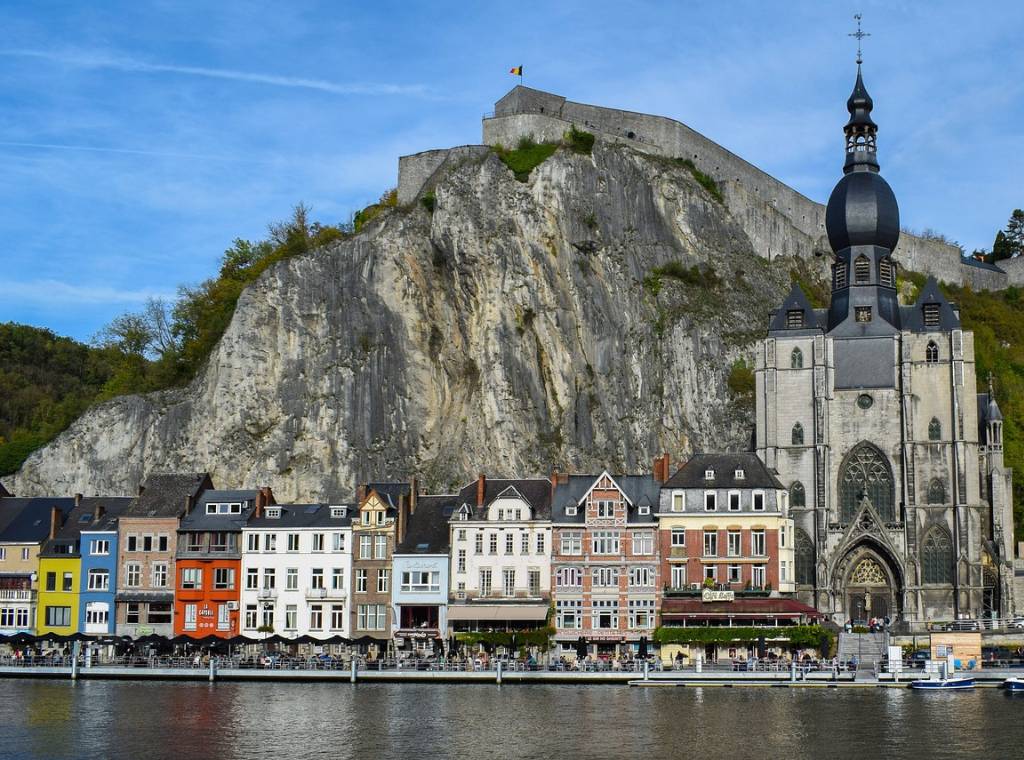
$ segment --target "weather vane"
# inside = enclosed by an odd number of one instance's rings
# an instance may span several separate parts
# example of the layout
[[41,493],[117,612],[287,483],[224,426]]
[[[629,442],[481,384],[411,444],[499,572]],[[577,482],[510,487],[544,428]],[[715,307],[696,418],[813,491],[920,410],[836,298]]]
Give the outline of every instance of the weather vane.
[[861,47],[862,39],[867,36],[871,36],[871,34],[863,31],[861,27],[862,14],[854,14],[854,18],[857,22],[857,31],[854,33],[849,33],[848,36],[857,38],[858,44],[858,48],[856,62],[859,66],[862,62],[862,51]]

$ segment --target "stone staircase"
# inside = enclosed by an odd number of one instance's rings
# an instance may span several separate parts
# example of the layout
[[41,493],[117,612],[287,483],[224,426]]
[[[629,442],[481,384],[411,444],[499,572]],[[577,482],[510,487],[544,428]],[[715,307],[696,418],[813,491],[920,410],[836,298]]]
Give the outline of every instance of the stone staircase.
[[889,639],[888,633],[854,633],[840,632],[839,636],[838,653],[839,662],[844,665],[856,657],[858,662],[855,680],[861,680],[874,677],[875,673],[880,672],[888,651]]

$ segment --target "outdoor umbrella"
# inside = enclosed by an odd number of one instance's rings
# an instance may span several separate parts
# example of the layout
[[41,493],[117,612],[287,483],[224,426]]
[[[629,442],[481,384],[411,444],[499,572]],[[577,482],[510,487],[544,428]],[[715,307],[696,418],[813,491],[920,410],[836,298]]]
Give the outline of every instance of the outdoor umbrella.
[[348,644],[352,643],[351,640],[339,634],[336,634],[325,639],[320,643],[327,644],[337,645],[344,644]]
[[641,636],[639,641],[638,652],[638,658],[642,659],[646,659],[648,657],[648,653],[647,636]]
[[261,642],[257,639],[252,638],[239,634],[227,639],[226,642],[232,646],[240,646],[257,644]]
[[16,633],[7,637],[7,644],[28,645],[37,643],[38,639],[29,633],[22,632],[20,633]]
[[299,645],[312,644],[323,644],[322,640],[308,634],[304,634],[302,635],[290,640],[290,643]]
[[261,640],[261,643],[265,644],[273,644],[277,645],[291,643],[291,640],[284,637],[278,634],[273,634]]

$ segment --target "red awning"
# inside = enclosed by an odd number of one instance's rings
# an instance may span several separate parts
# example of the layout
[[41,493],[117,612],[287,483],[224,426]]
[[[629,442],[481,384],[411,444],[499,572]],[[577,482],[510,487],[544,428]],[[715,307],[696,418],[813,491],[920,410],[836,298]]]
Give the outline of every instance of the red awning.
[[733,601],[704,602],[699,598],[669,598],[664,599],[662,605],[662,617],[710,617],[717,618],[740,617],[782,617],[791,618],[796,617],[821,618],[825,615],[812,607],[792,599],[772,598],[763,598],[737,599]]

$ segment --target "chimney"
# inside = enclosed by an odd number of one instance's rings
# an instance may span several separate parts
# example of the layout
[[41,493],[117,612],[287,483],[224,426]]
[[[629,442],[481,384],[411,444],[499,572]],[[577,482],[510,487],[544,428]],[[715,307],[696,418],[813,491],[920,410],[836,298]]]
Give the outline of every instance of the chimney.
[[664,483],[669,478],[670,459],[668,453],[665,453],[655,458],[653,464],[653,476],[655,480],[660,483]]
[[194,505],[194,496],[190,494],[185,497],[185,501],[184,516],[188,516],[190,513]]
[[485,499],[486,477],[484,473],[480,473],[478,476],[477,485],[477,490],[476,507],[482,507]]
[[63,523],[63,512],[56,506],[51,507],[50,526],[49,539],[55,539],[57,534]]
[[411,479],[410,496],[410,515],[415,513],[418,500],[418,480],[415,476]]
[[74,496],[74,505],[76,508],[80,506],[83,496],[81,493],[76,493]]
[[269,487],[260,487],[257,494],[255,502],[255,506],[253,515],[255,519],[259,519],[263,517],[265,507],[270,504],[274,504],[274,497]]
[[395,547],[404,540],[407,528],[409,513],[409,501],[404,494],[398,496],[398,511],[396,523],[396,528]]
[[557,470],[554,470],[550,478],[551,489],[551,499],[553,505],[554,499],[555,491],[559,481],[559,474]]
[[361,505],[365,501],[367,494],[367,484],[358,484],[356,490],[356,498],[357,504]]
[[97,504],[94,508],[93,513],[93,524],[98,523],[103,516],[105,512],[104,508],[101,504]]

